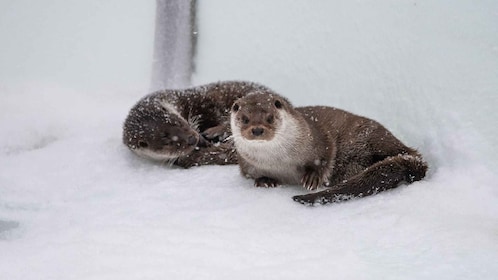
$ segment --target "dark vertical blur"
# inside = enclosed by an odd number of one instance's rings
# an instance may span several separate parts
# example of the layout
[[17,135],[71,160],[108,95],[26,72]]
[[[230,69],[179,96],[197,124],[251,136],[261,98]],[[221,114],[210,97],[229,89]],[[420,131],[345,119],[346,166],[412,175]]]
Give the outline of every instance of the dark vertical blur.
[[156,19],[152,73],[151,90],[156,90],[166,88],[181,88],[190,86],[191,77],[194,70],[194,59],[197,31],[195,20],[196,0],[156,0]]

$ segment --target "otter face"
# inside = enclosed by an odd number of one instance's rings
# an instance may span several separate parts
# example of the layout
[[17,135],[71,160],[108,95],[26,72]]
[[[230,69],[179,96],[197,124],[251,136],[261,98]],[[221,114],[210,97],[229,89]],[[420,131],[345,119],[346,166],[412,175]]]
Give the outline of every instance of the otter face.
[[124,124],[123,139],[124,144],[134,152],[140,156],[155,160],[169,160],[177,158],[193,151],[200,140],[198,132],[193,129],[187,121],[183,118],[173,109],[161,105],[149,106],[145,106],[139,103],[130,112]]
[[282,121],[280,111],[284,109],[286,102],[283,98],[275,95],[263,93],[253,93],[236,101],[232,107],[231,118],[232,132],[235,137],[241,137],[247,140],[254,141],[270,141],[274,139],[275,135],[281,126]]

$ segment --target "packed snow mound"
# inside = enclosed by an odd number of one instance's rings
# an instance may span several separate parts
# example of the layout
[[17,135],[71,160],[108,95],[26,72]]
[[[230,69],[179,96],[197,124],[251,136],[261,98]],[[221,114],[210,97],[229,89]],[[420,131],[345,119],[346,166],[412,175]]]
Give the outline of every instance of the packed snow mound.
[[[459,152],[459,142],[446,144],[447,149],[453,149],[452,158],[438,158],[445,154],[437,145],[433,146],[432,174],[425,180],[371,197],[335,205],[319,207],[306,207],[292,201],[291,195],[307,193],[299,186],[289,186],[272,189],[253,188],[253,182],[240,176],[237,166],[211,166],[187,169],[172,168],[138,158],[121,143],[121,126],[128,109],[135,101],[134,96],[120,93],[91,93],[36,86],[31,89],[44,96],[44,107],[29,89],[3,92],[6,101],[0,105],[0,112],[11,112],[0,119],[0,127],[9,137],[0,138],[0,246],[3,253],[0,258],[0,273],[9,279],[62,279],[70,275],[74,279],[200,278],[217,279],[278,279],[333,275],[348,279],[384,277],[418,279],[425,277],[447,279],[474,277],[491,280],[497,272],[498,249],[496,232],[498,224],[495,214],[498,210],[496,176],[488,167],[477,159],[461,161],[466,155]],[[465,141],[471,143],[476,140],[462,136]]]

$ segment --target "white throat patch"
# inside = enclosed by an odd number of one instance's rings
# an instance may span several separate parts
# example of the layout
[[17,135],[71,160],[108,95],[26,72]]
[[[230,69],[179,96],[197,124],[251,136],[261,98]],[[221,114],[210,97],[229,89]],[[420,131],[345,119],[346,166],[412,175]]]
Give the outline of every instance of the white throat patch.
[[293,116],[289,115],[286,111],[282,110],[279,113],[282,121],[280,126],[275,130],[275,134],[273,140],[249,140],[243,137],[240,130],[237,126],[234,114],[232,114],[231,119],[232,132],[237,151],[242,154],[244,158],[253,164],[264,168],[273,166],[276,164],[287,164],[292,162],[292,155],[296,152],[297,142],[301,135],[301,133],[298,128],[300,126],[296,122]]

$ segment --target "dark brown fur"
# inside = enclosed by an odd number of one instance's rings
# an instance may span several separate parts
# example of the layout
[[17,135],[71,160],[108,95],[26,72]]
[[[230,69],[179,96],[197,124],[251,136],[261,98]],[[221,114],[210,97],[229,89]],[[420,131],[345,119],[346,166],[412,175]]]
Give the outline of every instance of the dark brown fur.
[[266,87],[255,83],[240,81],[226,81],[180,90],[163,90],[147,95],[131,108],[123,127],[123,142],[130,150],[143,157],[156,160],[170,162],[186,168],[197,165],[216,164],[237,164],[237,159],[232,141],[225,141],[230,134],[229,119],[230,108],[234,101],[252,91],[256,90],[267,91]]
[[331,186],[326,191],[292,197],[295,201],[306,204],[338,202],[352,198],[365,196],[396,187],[403,182],[409,183],[423,179],[428,166],[417,151],[404,145],[378,122],[336,108],[321,106],[299,107],[295,108],[281,95],[256,92],[237,100],[232,108],[231,123],[236,148],[239,155],[239,163],[242,174],[250,178],[254,178],[256,186],[274,187],[280,184],[300,184],[308,189],[313,190],[321,186]]

